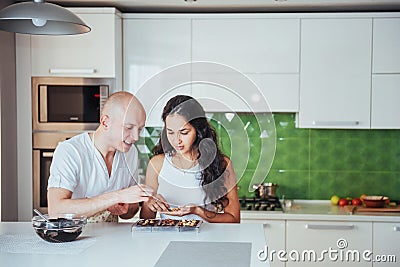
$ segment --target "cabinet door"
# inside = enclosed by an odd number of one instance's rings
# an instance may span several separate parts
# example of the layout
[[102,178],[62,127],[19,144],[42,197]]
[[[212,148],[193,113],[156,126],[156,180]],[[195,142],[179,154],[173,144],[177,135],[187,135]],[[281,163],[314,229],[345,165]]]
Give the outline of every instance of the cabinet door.
[[374,267],[387,266],[394,266],[397,264],[394,262],[398,262],[400,258],[400,252],[399,248],[400,240],[400,223],[373,223],[373,258],[374,262],[373,265]]
[[[162,109],[168,99],[173,96],[179,94],[191,94],[191,87],[183,84],[190,81],[190,74],[186,68],[174,67],[176,71],[166,70],[166,68],[185,63],[190,62],[191,40],[191,28],[189,19],[125,19],[123,24],[124,34],[123,49],[124,59],[123,63],[124,69],[124,89],[137,95],[144,106],[148,114],[146,126],[162,126],[161,119]],[[165,73],[171,71],[169,75]],[[158,77],[153,77],[156,73]],[[148,86],[150,82],[153,86]],[[164,73],[159,73],[164,70]]]
[[400,95],[400,74],[381,74],[383,75],[374,74],[372,78],[372,91],[371,124],[371,128],[378,129],[400,129],[400,117],[396,115],[400,114],[400,107],[399,103]]
[[193,61],[210,61],[228,65],[245,73],[298,73],[299,69],[299,19],[261,19],[234,18],[230,19],[193,19]]
[[[194,97],[202,99],[211,98],[215,101],[203,101],[204,109],[211,112],[230,112],[234,111],[247,112],[253,111],[258,112],[297,112],[299,99],[298,90],[299,54],[299,19],[269,19],[233,18],[229,19],[193,19],[192,45],[193,49],[192,61],[208,61],[223,64],[235,69],[240,73],[244,73],[255,84],[249,84],[243,79],[233,76],[228,73],[221,73],[215,72],[209,75],[214,76],[220,76],[223,87],[216,85],[195,85],[192,92]],[[269,105],[259,100],[264,97]]]
[[309,221],[287,221],[286,226],[286,250],[288,254],[286,255],[287,261],[286,266],[348,266],[372,266],[372,262],[364,261],[363,256],[364,251],[372,251],[372,223],[368,222],[353,222]]
[[[192,87],[192,95],[201,102],[205,110],[209,112],[298,112],[299,108],[299,76],[296,74],[256,74],[238,75],[239,72],[234,74],[224,73],[211,73],[207,75],[208,81],[213,81],[212,85],[210,84],[194,84]],[[193,73],[193,77],[197,76]],[[203,99],[210,101],[202,101]]]
[[[266,245],[268,248],[268,253],[273,252],[273,256],[280,251],[285,251],[285,220],[256,220],[242,219],[241,222],[244,223],[262,223],[264,227],[264,231],[265,235]],[[275,258],[269,258],[271,267],[281,267],[285,266],[285,262],[280,261]],[[266,248],[260,248],[259,250],[263,249],[266,250]],[[258,249],[255,250],[258,251]]]
[[371,83],[372,19],[302,19],[301,26],[301,60],[300,83],[300,107],[298,121],[299,127],[308,128],[370,128],[370,99]]
[[121,64],[121,60],[115,56],[122,48],[117,44],[121,44],[121,40],[117,40],[121,35],[121,19],[112,13],[106,13],[100,14],[88,13],[80,14],[76,14],[81,17],[91,28],[90,33],[67,36],[43,36],[31,35],[31,42],[32,70],[32,76],[53,76],[94,77],[109,77],[114,78],[116,75],[116,64]]
[[373,73],[400,73],[400,18],[376,18],[373,22]]

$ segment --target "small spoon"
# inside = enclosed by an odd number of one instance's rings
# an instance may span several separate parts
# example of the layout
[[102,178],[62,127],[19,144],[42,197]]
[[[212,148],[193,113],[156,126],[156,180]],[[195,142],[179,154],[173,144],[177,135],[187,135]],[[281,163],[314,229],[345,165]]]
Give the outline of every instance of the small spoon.
[[48,223],[50,222],[41,212],[36,209],[33,209],[33,211]]

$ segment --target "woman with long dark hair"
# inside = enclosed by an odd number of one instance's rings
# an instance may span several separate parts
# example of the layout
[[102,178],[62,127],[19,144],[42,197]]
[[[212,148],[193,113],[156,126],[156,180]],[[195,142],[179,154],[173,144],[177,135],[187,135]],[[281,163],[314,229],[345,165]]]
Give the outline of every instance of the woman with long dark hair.
[[240,213],[235,174],[231,161],[218,149],[217,137],[215,131],[206,119],[204,110],[198,101],[189,96],[179,95],[170,99],[164,108],[162,116],[164,125],[159,142],[153,149],[153,156],[148,164],[146,176],[146,184],[152,187],[157,194],[142,205],[140,216],[146,219],[154,218],[159,211],[162,219],[168,218],[177,219],[199,219],[211,222],[229,222],[236,223],[240,222]]

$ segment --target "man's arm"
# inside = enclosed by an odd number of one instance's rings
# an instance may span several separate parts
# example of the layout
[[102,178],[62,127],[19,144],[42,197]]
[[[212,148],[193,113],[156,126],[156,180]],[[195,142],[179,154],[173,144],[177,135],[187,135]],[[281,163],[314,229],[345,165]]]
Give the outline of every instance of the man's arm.
[[[80,215],[91,216],[95,214],[119,203],[129,203],[131,204],[149,200],[149,196],[153,194],[153,189],[145,185],[139,185],[103,194],[92,198],[78,199],[71,199],[72,195],[72,192],[63,188],[49,188],[47,196],[48,198],[48,211],[50,216],[54,216],[61,213],[74,213]],[[132,214],[136,213],[138,208],[136,204],[131,206],[128,213]]]

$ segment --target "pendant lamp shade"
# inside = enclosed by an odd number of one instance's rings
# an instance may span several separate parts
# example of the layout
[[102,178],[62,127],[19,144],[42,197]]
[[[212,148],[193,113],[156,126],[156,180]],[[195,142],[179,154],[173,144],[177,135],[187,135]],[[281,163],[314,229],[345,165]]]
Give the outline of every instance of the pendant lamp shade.
[[43,35],[69,35],[85,33],[91,30],[79,17],[72,12],[60,6],[53,4],[44,2],[44,0],[35,0],[32,2],[24,2],[11,5],[5,8],[0,11],[0,30],[19,33]]

